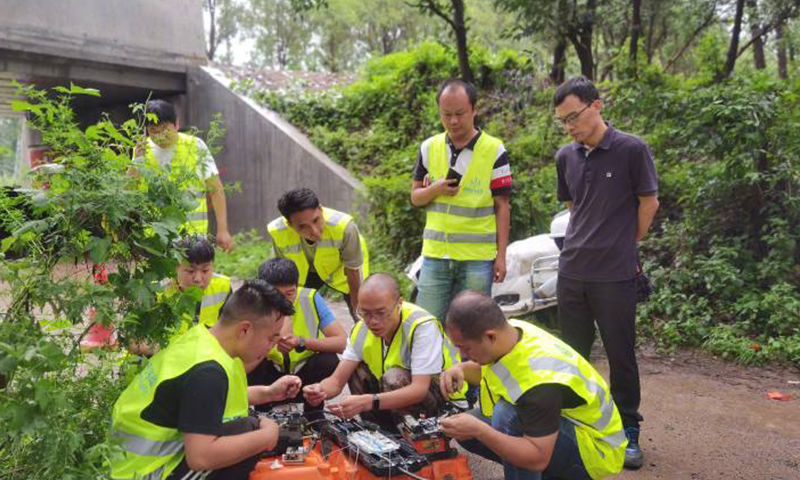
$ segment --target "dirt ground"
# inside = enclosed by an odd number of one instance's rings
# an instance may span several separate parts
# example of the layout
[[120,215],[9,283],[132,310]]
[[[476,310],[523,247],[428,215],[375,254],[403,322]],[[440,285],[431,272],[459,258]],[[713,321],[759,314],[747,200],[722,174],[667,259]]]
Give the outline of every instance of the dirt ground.
[[[642,386],[642,433],[640,441],[645,455],[645,466],[637,471],[626,471],[615,478],[628,480],[661,479],[743,479],[800,480],[800,370],[773,366],[754,368],[727,363],[702,352],[684,349],[669,355],[660,353],[647,343],[639,348],[638,355]],[[477,480],[503,480],[501,466],[469,454],[473,477]],[[608,366],[600,344],[595,344],[593,364],[608,378]],[[765,394],[771,390],[792,394],[792,401],[768,400]],[[338,319],[350,318],[343,303],[333,304]]]

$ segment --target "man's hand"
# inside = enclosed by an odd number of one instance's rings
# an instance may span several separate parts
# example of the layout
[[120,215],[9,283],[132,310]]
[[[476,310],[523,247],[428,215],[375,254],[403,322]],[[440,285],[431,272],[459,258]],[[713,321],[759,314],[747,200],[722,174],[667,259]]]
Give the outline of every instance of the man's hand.
[[506,260],[505,255],[498,255],[494,262],[494,282],[499,283],[504,281],[506,276]]
[[271,401],[280,401],[295,397],[299,391],[302,384],[301,378],[293,375],[287,375],[280,378],[269,387],[272,390]]
[[449,398],[454,393],[458,392],[462,389],[465,379],[464,373],[459,365],[455,365],[443,372],[440,376],[440,390],[445,398]]
[[268,444],[266,445],[265,450],[271,450],[275,448],[277,444],[279,436],[279,425],[273,420],[267,417],[260,417],[260,429],[265,431],[266,435],[269,440]]
[[444,434],[457,440],[464,440],[477,437],[484,428],[489,427],[489,425],[472,415],[467,413],[464,413],[440,419],[440,426]]
[[320,383],[315,383],[303,387],[303,395],[307,402],[312,406],[316,406],[323,402],[327,397],[327,395]]
[[329,405],[329,408],[332,413],[343,418],[351,418],[360,413],[366,411],[371,410],[372,406],[372,395],[351,395],[337,404]]
[[299,344],[300,337],[296,335],[287,335],[280,339],[277,345],[278,350],[282,353],[288,353],[296,348]]
[[460,189],[456,179],[440,179],[431,185],[431,190],[438,196],[444,195],[445,196],[453,196],[457,195]]
[[217,244],[225,251],[230,251],[235,248],[235,244],[229,232],[226,230],[224,231],[218,231],[216,237]]

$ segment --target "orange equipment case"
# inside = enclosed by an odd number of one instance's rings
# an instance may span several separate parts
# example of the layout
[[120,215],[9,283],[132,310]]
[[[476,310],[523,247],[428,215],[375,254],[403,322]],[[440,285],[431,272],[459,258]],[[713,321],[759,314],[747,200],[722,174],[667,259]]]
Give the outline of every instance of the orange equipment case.
[[[354,461],[347,453],[336,446],[325,460],[321,452],[321,443],[317,442],[313,449],[308,453],[302,463],[283,463],[280,456],[266,458],[259,461],[249,476],[249,480],[377,480],[381,478],[390,478],[394,480],[409,480],[413,478],[399,473],[390,477],[376,477],[365,467]],[[473,480],[466,458],[462,453],[452,458],[434,461],[417,472],[413,472],[415,476],[431,480]],[[304,441],[304,447],[309,448],[310,441],[307,437]],[[276,461],[283,466],[277,468],[271,467]]]

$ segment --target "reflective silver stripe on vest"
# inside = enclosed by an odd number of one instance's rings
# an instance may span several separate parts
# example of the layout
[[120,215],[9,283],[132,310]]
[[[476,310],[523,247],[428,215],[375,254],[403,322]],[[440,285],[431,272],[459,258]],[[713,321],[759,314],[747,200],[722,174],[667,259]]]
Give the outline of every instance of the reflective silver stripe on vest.
[[155,441],[133,434],[119,430],[115,430],[112,435],[120,440],[124,450],[143,456],[155,456],[157,457],[170,456],[181,451],[184,445],[182,439],[171,441]]
[[[356,338],[353,342],[353,349],[360,355],[363,360],[364,357],[364,346],[367,336],[368,328],[364,322],[360,321],[361,325]],[[356,323],[355,328],[360,323]]]
[[[533,357],[527,360],[532,371],[541,370],[547,370],[574,375],[583,381],[587,389],[600,400],[601,417],[589,426],[593,428],[599,432],[605,430],[613,419],[614,403],[606,401],[606,391],[597,383],[586,378],[580,371],[577,366],[552,357],[540,358]],[[519,384],[505,365],[498,362],[490,368],[497,375],[506,389],[512,401],[516,402],[523,393]],[[624,442],[625,438],[624,431],[620,431],[602,439],[615,448],[622,443],[617,443],[620,432]],[[567,418],[577,424],[578,420]]]
[[205,308],[219,303],[224,302],[228,295],[228,291],[202,297],[201,308]]
[[483,243],[494,244],[496,243],[496,233],[479,234],[463,233],[447,234],[447,233],[429,229],[425,229],[423,233],[423,239],[452,243],[460,243],[479,244]]
[[451,366],[457,365],[460,361],[457,355],[457,351],[452,343],[446,333],[442,332],[443,342],[443,355],[445,354],[444,349],[446,349],[450,356],[451,360]]
[[299,253],[302,249],[300,244],[290,244],[292,245],[282,246],[278,246],[279,250],[285,253]]
[[161,467],[155,471],[143,477],[142,476],[142,480],[161,480],[164,472],[165,467],[163,466]]
[[345,214],[341,212],[333,212],[330,217],[326,220],[326,224],[330,226],[334,226],[339,225],[337,224],[341,222],[341,220],[345,218]]
[[[430,314],[421,310],[415,310],[407,318],[403,320],[402,327],[402,334],[400,350],[401,357],[406,368],[411,369],[410,361],[411,349],[414,345],[409,345],[408,341],[414,322],[419,319],[426,316],[430,316]],[[432,316],[430,320],[434,320]]]
[[467,207],[443,203],[435,202],[426,207],[427,212],[450,214],[454,215],[473,218],[478,218],[490,216],[495,214],[494,206],[482,207]]
[[329,239],[327,240],[322,240],[316,243],[317,247],[318,248],[340,248],[344,241],[340,240]]
[[203,212],[193,211],[194,212],[190,212],[187,216],[188,221],[207,220],[207,212]]
[[288,228],[288,227],[283,217],[279,217],[279,218],[275,220],[270,224],[269,224],[267,229],[272,228],[276,230],[284,230]]
[[319,323],[315,319],[315,310],[312,302],[312,298],[309,298],[310,291],[307,289],[301,289],[298,296],[300,308],[303,314],[307,330],[308,330],[310,338],[317,338],[318,336]]

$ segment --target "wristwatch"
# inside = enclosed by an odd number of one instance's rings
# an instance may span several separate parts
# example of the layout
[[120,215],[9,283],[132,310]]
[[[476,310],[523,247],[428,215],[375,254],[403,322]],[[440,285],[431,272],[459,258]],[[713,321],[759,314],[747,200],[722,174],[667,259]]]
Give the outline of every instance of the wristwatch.
[[295,349],[296,351],[301,352],[305,350],[306,348],[305,342],[305,338],[303,337],[298,337],[299,339],[297,347]]
[[377,393],[372,395],[372,411],[376,411],[380,410],[380,398],[378,394]]

